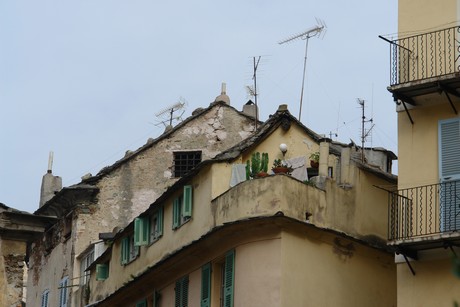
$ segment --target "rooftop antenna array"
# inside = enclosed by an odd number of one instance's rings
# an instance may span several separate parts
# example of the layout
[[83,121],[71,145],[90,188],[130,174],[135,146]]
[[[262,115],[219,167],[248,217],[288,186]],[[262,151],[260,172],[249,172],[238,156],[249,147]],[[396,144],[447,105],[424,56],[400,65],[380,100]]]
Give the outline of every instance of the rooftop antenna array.
[[[185,106],[187,105],[187,101],[182,97],[181,96],[177,102],[161,110],[156,113],[155,114],[156,117],[160,118],[160,121],[156,124],[154,125],[158,126],[162,123],[165,127],[169,126],[167,124],[172,127],[173,121],[177,121],[178,122],[182,121],[182,116],[185,112]],[[175,116],[174,112],[181,112],[179,115]]]
[[261,58],[261,56],[256,57],[255,55],[253,58],[253,76],[252,74],[253,85],[251,86],[246,86],[246,90],[249,97],[254,97],[254,101],[256,108],[255,126],[255,130],[257,130],[257,124],[259,119],[258,116],[258,103],[257,96],[258,98],[257,85],[257,71]]
[[298,39],[306,40],[305,54],[304,58],[303,75],[301,93],[300,102],[299,115],[298,119],[300,122],[301,118],[302,108],[304,88],[306,69],[307,55],[309,38],[317,36],[319,38],[324,37],[326,28],[326,24],[320,19],[316,18],[317,24],[301,33],[292,36],[288,38],[278,42],[280,45],[291,42]]
[[[362,115],[361,140],[361,145],[362,143],[361,152],[361,158],[363,163],[365,159],[364,154],[364,145],[367,140],[367,138],[371,137],[371,132],[375,124],[373,124],[373,119],[366,120],[365,113],[365,100],[360,98],[357,98],[357,102],[361,107],[362,111]],[[366,123],[370,123],[372,124],[371,128],[367,130],[365,129],[365,125]]]

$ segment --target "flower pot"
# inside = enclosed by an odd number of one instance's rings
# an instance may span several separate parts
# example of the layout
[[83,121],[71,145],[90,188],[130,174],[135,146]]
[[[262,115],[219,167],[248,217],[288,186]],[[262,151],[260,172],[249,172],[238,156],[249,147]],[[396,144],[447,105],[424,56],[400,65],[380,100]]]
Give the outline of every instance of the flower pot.
[[262,178],[267,177],[270,175],[267,173],[262,171],[258,173],[254,176],[257,178]]
[[272,170],[275,174],[282,173],[288,173],[289,169],[288,167],[284,167],[280,166],[282,167],[276,167],[272,168]]
[[313,168],[317,169],[319,166],[319,162],[318,162],[311,160],[310,161],[310,166]]

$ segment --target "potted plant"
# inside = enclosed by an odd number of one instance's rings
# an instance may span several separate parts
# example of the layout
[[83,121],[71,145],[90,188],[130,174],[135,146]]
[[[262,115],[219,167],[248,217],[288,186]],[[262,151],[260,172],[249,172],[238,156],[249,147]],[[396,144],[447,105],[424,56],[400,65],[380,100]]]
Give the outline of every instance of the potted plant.
[[251,155],[251,159],[246,161],[246,178],[247,180],[253,178],[265,177],[268,176],[268,153],[262,153],[256,152]]
[[279,159],[275,159],[273,163],[272,170],[275,174],[281,173],[285,173],[289,174],[292,170],[292,169],[288,164],[286,161]]
[[318,168],[319,166],[319,152],[315,152],[311,154],[309,158],[310,158],[310,166],[313,168]]

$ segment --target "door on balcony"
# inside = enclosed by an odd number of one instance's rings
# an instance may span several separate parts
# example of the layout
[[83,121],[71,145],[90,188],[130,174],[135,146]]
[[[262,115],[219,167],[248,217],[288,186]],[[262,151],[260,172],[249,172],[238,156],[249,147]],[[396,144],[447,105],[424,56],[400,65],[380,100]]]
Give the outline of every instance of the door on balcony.
[[443,120],[439,121],[439,163],[440,189],[439,193],[440,197],[440,232],[457,230],[460,229],[460,143],[460,119],[455,119]]

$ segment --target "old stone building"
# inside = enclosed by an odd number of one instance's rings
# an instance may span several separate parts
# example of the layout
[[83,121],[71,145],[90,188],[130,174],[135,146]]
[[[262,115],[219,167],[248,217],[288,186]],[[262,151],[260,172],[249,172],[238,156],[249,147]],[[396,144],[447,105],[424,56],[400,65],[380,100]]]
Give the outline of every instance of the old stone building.
[[[355,146],[333,142],[320,136],[301,124],[287,111],[286,106],[282,106],[254,135],[210,160],[204,161],[174,184],[146,210],[108,241],[110,246],[90,267],[89,306],[157,307],[182,306],[232,307],[240,306],[396,306],[396,270],[393,260],[393,254],[386,244],[388,210],[386,192],[378,187],[396,186],[396,176],[391,174],[391,161],[397,157],[391,152],[383,149],[363,149]],[[288,162],[293,171],[290,175],[284,174],[246,173],[245,166],[250,159],[251,168],[258,164],[257,153],[261,156],[269,156],[270,165],[277,159]],[[319,168],[310,167],[306,161],[314,153],[319,154]]]
[[46,229],[41,237],[30,242],[29,249],[28,306],[83,306],[87,303],[89,290],[86,268],[106,249],[101,239],[109,238],[147,208],[154,201],[170,186],[200,162],[212,158],[224,150],[238,143],[252,134],[256,123],[254,118],[230,106],[228,96],[223,92],[209,107],[194,111],[192,115],[174,128],[168,129],[157,139],[149,139],[145,145],[134,151],[128,151],[124,157],[110,166],[103,168],[96,176],[86,175],[80,183],[60,190],[36,211],[35,215],[58,217],[56,223]]
[[0,298],[0,306],[15,307],[24,305],[25,301],[26,291],[24,290],[27,273],[25,262],[26,252],[26,244],[28,239],[41,235],[46,227],[55,222],[55,218],[36,216],[26,212],[17,210],[0,203]]

